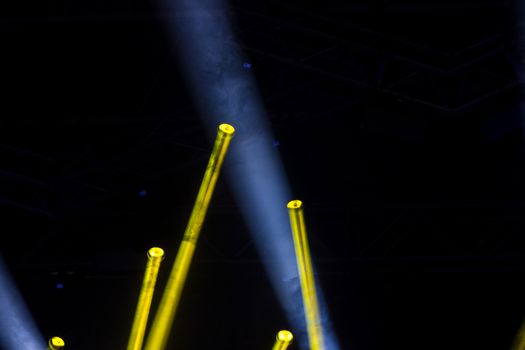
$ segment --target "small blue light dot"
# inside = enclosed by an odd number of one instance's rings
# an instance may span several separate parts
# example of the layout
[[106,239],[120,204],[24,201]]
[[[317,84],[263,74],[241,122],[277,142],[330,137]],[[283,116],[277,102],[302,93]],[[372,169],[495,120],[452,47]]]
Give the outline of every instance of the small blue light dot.
[[56,283],[56,288],[59,289],[63,289],[64,288],[64,284],[62,283]]
[[142,190],[139,192],[139,196],[141,197],[145,197],[147,194],[146,190]]
[[252,64],[247,62],[246,62],[244,63],[243,64],[243,68],[248,70],[252,68]]
[[276,140],[275,139],[272,143],[272,144],[274,147],[278,147],[280,144],[280,142]]

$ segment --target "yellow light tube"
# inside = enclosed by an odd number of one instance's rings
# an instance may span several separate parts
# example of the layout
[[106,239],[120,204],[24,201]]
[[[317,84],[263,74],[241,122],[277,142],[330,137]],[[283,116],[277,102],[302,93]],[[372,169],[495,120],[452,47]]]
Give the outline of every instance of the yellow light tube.
[[234,134],[234,127],[228,124],[222,124],[218,126],[217,135],[203,179],[187,226],[170,274],[161,300],[150,331],[146,341],[145,350],[163,350],[166,345],[188,271],[192,259],[199,235],[224,158],[231,140]]
[[283,330],[279,331],[276,337],[276,341],[272,349],[273,350],[286,350],[291,343],[293,339],[293,337],[292,333],[286,330]]
[[127,347],[127,350],[141,350],[143,342],[146,327],[155,287],[161,262],[164,256],[164,252],[161,248],[153,247],[148,250],[147,255],[148,259],[141,289],[138,301],[133,323]]
[[294,245],[298,270],[300,279],[302,295],[307,327],[308,337],[311,350],[324,350],[323,332],[320,321],[318,304],[314,277],[304,219],[303,208],[303,203],[299,200],[293,200],[288,203],[287,207],[289,212],[291,227],[293,234]]
[[510,349],[511,350],[525,350],[525,321],[523,321],[513,341],[513,343]]
[[53,336],[55,337],[50,338],[48,342],[48,349],[51,350],[59,350],[64,349],[65,345],[65,343],[63,339],[57,336]]

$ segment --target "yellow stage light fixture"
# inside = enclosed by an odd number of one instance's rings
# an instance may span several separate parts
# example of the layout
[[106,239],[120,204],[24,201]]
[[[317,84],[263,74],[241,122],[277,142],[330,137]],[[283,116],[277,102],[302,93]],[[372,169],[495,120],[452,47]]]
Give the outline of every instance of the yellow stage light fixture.
[[289,213],[291,226],[293,234],[294,246],[298,270],[300,279],[302,295],[307,327],[308,337],[311,350],[324,350],[323,332],[321,327],[318,303],[314,277],[303,212],[303,203],[299,200],[292,200],[287,205]]
[[515,336],[512,344],[510,350],[525,350],[525,320],[524,320],[521,325],[516,335]]
[[48,342],[48,346],[49,350],[59,350],[64,349],[65,345],[65,343],[63,339],[57,336],[53,336],[55,337],[50,338]]
[[164,252],[162,248],[154,247],[148,250],[147,255],[148,259],[144,276],[141,290],[138,301],[134,319],[128,343],[127,350],[141,350],[145,331],[147,323],[155,286],[161,262],[164,256]]
[[235,131],[234,127],[228,124],[221,124],[218,128],[214,145],[194,206],[180,246],[170,274],[161,300],[150,331],[146,341],[145,350],[163,350],[166,345],[185,281],[187,276],[189,267],[194,253],[200,232],[219,174],[224,159],[229,145]]
[[282,330],[280,331],[279,331],[276,337],[276,341],[272,350],[286,350],[291,343],[293,339],[293,336],[291,332],[286,330]]

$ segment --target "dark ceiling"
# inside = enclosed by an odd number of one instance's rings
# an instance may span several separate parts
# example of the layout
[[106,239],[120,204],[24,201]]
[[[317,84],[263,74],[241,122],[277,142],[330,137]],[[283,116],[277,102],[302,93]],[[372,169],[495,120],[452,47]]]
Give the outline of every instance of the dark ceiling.
[[[522,25],[517,4],[510,1],[314,1],[231,1],[238,36],[258,84],[292,190],[305,204],[305,215],[319,276],[343,349],[369,350],[390,349],[508,349],[525,313],[525,283],[524,151],[521,113]],[[174,15],[160,11],[158,4],[146,1],[94,0],[88,1],[17,1],[0,14],[0,30],[2,34],[0,158],[1,253],[44,336],[62,335],[70,349],[123,349],[126,343],[149,246],[159,245],[174,257],[212,147],[177,63],[177,57],[164,26]],[[174,345],[182,349],[270,349],[276,331],[288,326],[271,288],[227,182],[219,178],[173,331]],[[167,258],[158,283],[161,290],[172,260]]]

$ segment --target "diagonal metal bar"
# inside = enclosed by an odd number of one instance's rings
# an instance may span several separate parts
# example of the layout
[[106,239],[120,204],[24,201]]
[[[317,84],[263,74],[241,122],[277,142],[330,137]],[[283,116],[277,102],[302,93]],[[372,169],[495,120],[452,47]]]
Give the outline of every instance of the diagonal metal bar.
[[53,213],[47,210],[45,210],[33,207],[28,205],[13,201],[4,198],[0,198],[0,204],[3,205],[13,208],[18,209],[22,209],[28,212],[39,214],[46,216],[53,216]]

